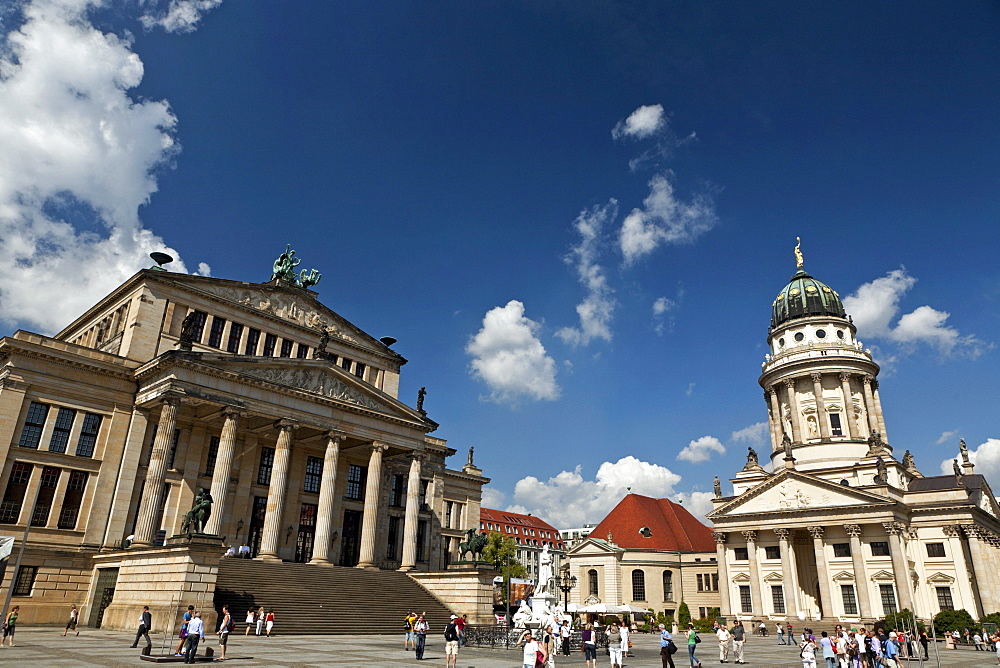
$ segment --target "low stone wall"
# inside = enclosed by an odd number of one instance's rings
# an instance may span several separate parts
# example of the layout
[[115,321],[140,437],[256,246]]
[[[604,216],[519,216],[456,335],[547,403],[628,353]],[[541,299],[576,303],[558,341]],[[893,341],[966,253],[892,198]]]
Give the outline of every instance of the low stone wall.
[[424,572],[410,571],[409,575],[454,612],[459,615],[468,615],[468,621],[473,624],[494,624],[493,605],[493,578],[498,574],[492,567],[472,566],[464,567],[457,565],[446,571]]
[[[40,548],[29,544],[24,555],[22,566],[33,566],[37,569],[30,596],[11,596],[11,606],[18,605],[20,618],[22,626],[50,625],[63,627],[68,620],[71,606],[75,604],[80,612],[81,623],[86,623],[90,600],[88,593],[91,583],[91,554],[64,550]],[[15,552],[7,561],[2,587],[2,595],[6,594],[7,588],[13,585],[16,556],[20,542],[20,537],[14,547]]]

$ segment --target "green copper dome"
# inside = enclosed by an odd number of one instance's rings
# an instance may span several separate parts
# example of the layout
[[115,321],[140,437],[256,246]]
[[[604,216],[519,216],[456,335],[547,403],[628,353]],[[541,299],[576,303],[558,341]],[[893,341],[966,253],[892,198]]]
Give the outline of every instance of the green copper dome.
[[813,316],[830,316],[846,318],[846,313],[838,293],[822,282],[814,279],[800,267],[798,271],[778,294],[772,306],[771,329],[775,328],[791,320]]

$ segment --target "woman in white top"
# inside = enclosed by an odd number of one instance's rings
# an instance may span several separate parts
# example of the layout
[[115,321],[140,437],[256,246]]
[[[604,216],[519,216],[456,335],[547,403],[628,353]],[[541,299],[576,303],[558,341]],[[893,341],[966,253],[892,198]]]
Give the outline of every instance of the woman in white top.
[[813,636],[807,636],[800,645],[803,668],[816,668],[816,658],[815,654],[817,647]]
[[621,648],[623,657],[627,657],[628,655],[629,642],[631,631],[627,625],[623,625],[620,630],[621,632]]
[[537,653],[542,650],[540,644],[534,639],[530,630],[526,630],[522,636],[523,658],[523,668],[535,668],[537,657]]

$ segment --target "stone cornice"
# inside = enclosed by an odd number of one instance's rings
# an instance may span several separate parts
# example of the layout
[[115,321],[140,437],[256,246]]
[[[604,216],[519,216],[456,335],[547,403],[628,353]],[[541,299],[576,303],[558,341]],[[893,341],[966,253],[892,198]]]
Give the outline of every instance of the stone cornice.
[[[133,380],[134,369],[126,367],[127,360],[91,349],[37,335],[29,335],[39,340],[5,337],[0,340],[0,363],[15,364],[18,355],[83,370],[92,374],[129,382]],[[59,343],[59,348],[44,345],[47,340]],[[108,358],[103,360],[95,356],[102,356]],[[36,373],[45,374],[44,370]]]

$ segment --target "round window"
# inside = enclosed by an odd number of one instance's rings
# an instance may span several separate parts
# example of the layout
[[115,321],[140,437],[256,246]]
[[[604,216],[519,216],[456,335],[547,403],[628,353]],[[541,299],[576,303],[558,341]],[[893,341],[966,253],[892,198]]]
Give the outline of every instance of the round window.
[[842,330],[838,330],[837,333],[837,337],[840,339],[844,339],[844,333]]
[[826,331],[821,329],[816,331],[816,336],[821,339],[826,338]]
[[800,342],[804,339],[804,334],[801,332],[797,332],[794,336],[795,341]]

